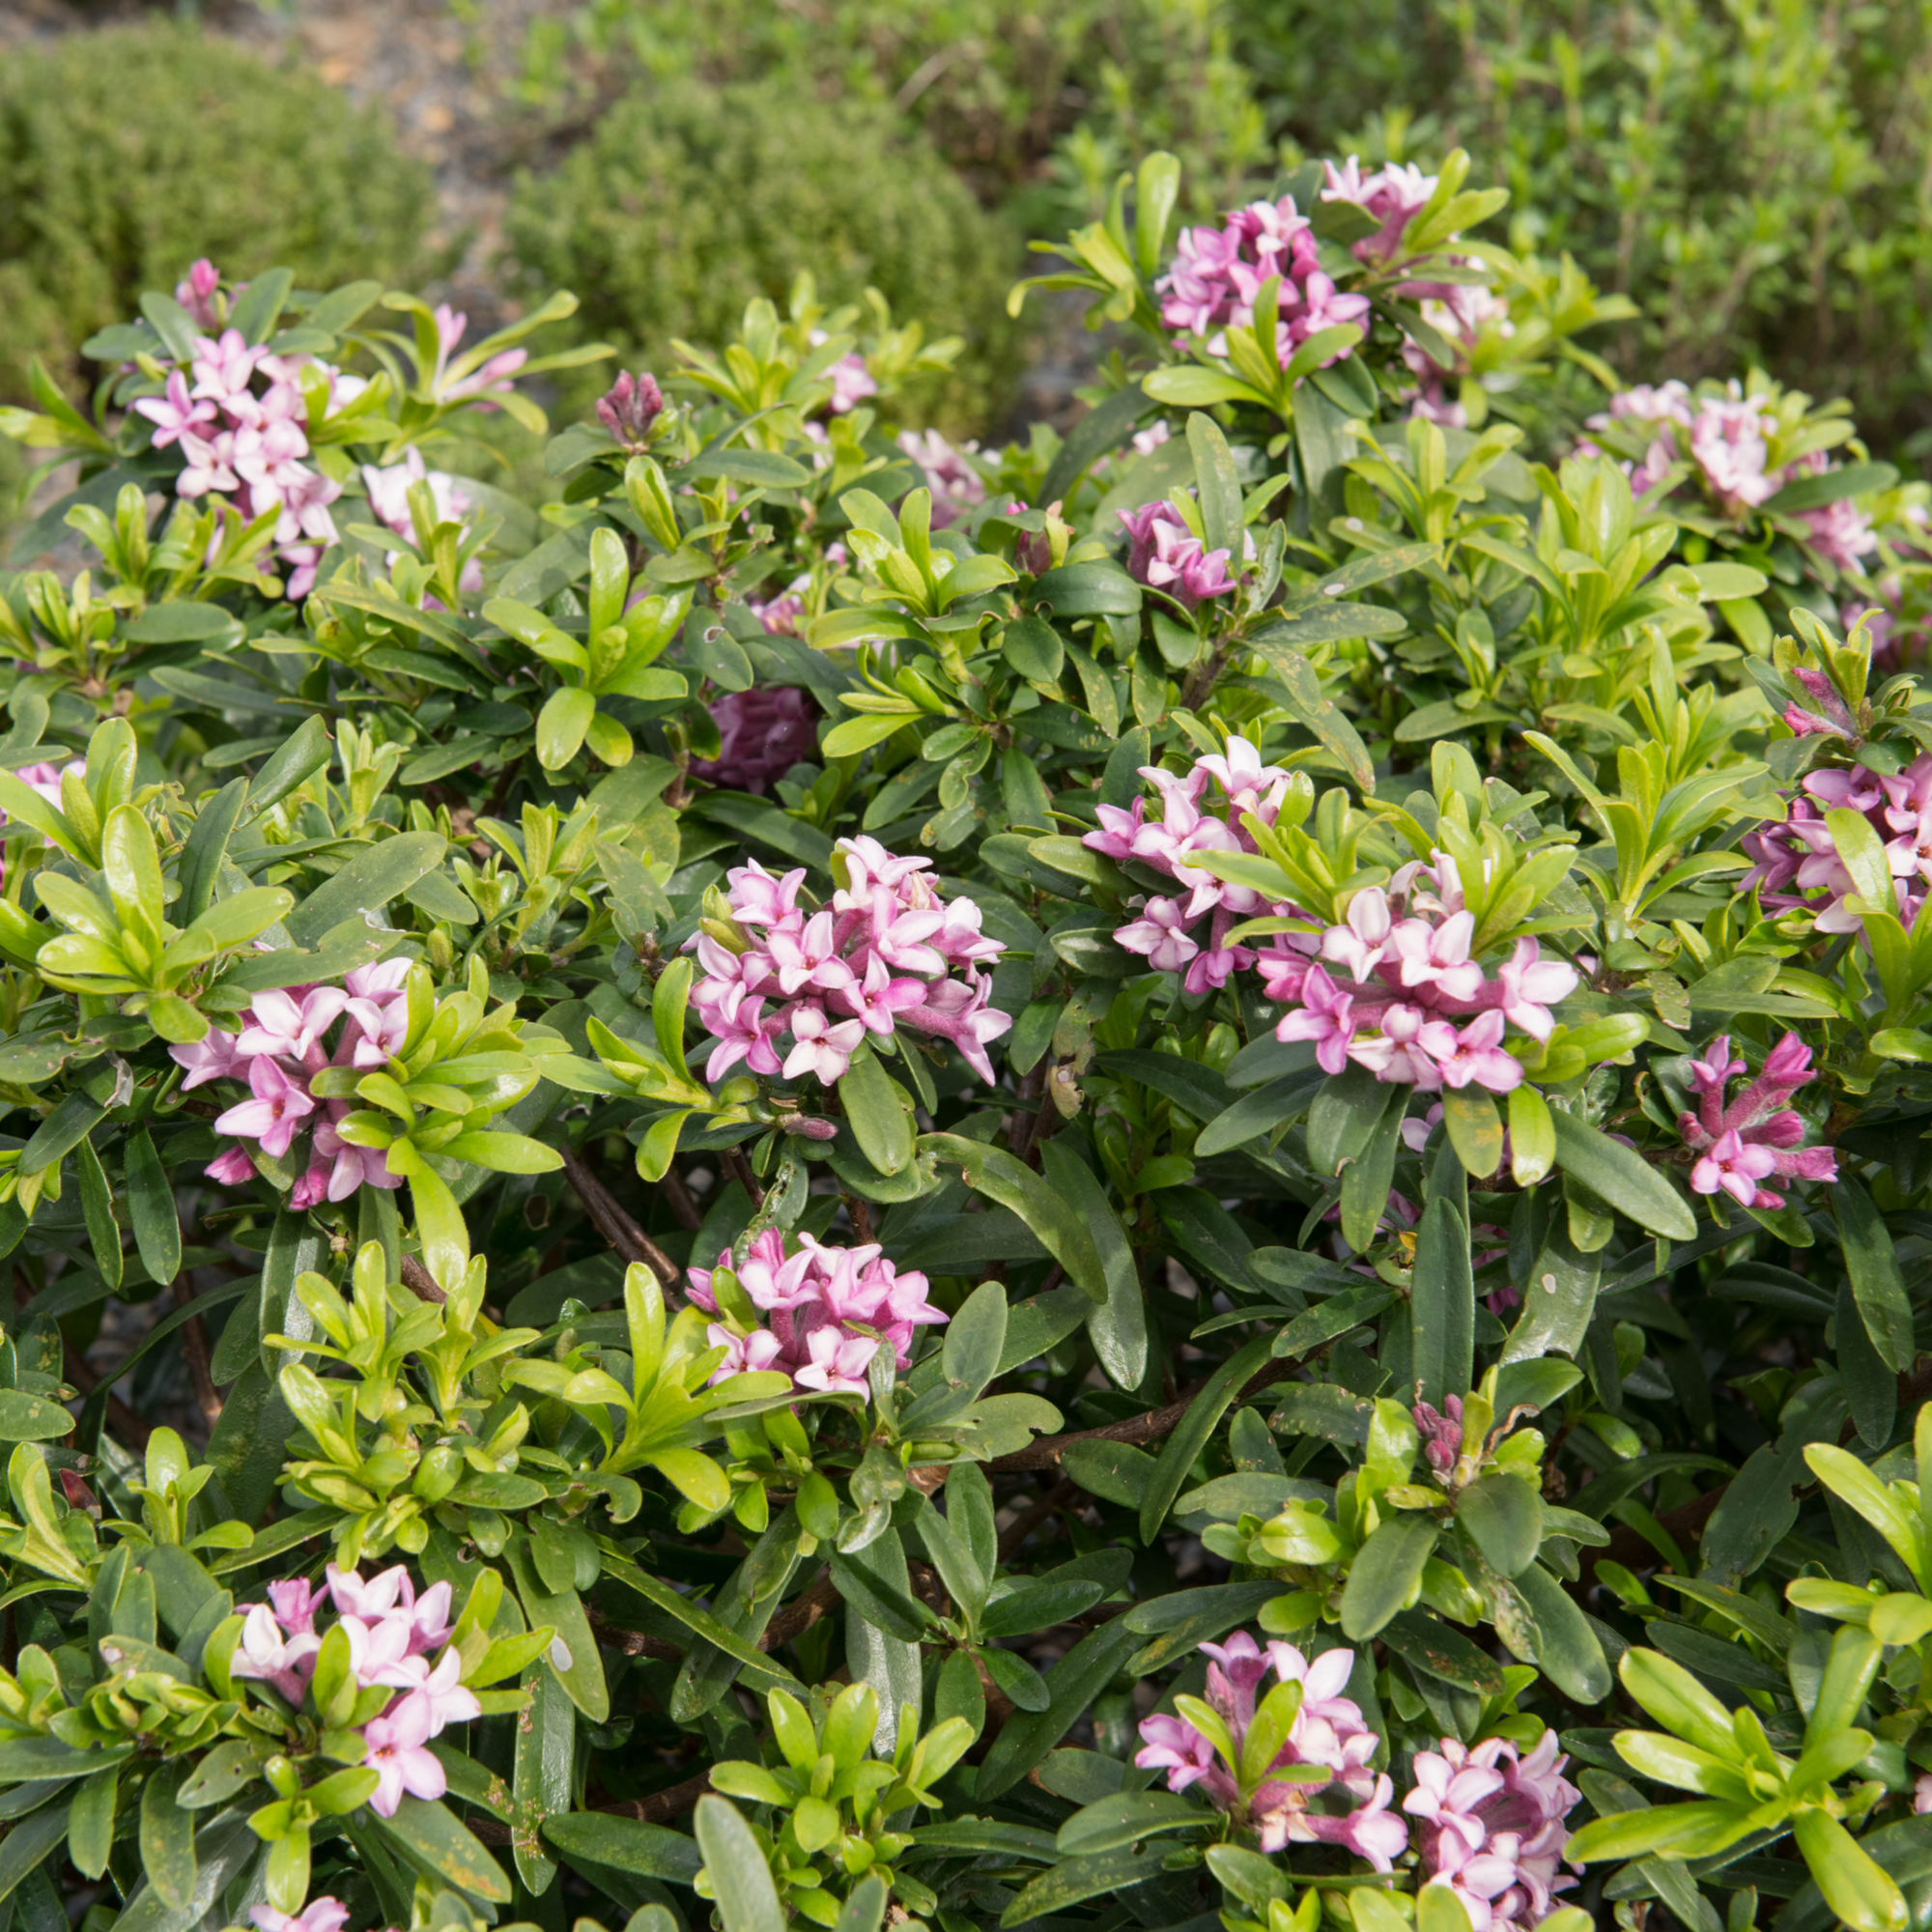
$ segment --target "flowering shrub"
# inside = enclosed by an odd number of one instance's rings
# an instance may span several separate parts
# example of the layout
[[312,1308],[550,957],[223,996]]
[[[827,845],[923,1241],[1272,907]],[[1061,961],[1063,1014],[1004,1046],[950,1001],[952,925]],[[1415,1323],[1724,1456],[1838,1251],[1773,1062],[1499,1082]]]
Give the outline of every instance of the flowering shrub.
[[[1055,270],[1137,346],[1068,437],[977,450],[901,422],[893,396],[933,351],[882,314],[753,301],[736,340],[622,379],[545,445],[561,496],[539,516],[454,467],[452,418],[486,408],[532,424],[523,326],[484,342],[407,296],[314,293],[199,268],[118,332],[92,416],[53,387],[5,424],[79,471],[51,517],[99,561],[0,581],[8,730],[0,744],[0,1247],[12,1264],[0,1355],[10,1676],[0,1682],[0,1895],[48,1918],[83,1880],[139,1923],[457,1928],[509,1909],[781,1925],[1227,1923],[1232,1932],[1525,1932],[1665,1910],[1686,1924],[1905,1927],[1922,1880],[1930,1378],[1920,1367],[1932,953],[1923,937],[1926,724],[1863,613],[1916,570],[1921,490],[1855,460],[1844,415],[1761,384],[1606,408],[1587,448],[1531,465],[1554,357],[1606,309],[1577,278],[1495,250],[1463,173],[1308,168],[1176,242],[1177,170],[1156,155]],[[90,1361],[91,1323],[113,1302],[132,1357]]]

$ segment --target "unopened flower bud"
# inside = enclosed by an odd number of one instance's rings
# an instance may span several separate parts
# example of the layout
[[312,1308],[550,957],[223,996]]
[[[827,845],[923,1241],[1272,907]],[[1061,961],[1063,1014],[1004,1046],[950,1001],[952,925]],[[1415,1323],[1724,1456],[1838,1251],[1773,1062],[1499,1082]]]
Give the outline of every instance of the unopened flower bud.
[[637,377],[621,372],[611,389],[595,406],[598,418],[616,440],[633,454],[641,450],[648,444],[651,430],[666,406],[659,385],[649,372],[639,372]]

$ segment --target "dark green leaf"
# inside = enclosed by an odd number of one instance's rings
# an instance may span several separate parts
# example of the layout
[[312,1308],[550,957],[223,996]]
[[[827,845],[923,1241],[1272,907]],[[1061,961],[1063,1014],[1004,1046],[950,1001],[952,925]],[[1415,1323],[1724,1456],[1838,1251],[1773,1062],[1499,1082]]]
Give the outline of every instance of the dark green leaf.
[[1560,1692],[1580,1704],[1595,1705],[1611,1694],[1612,1677],[1600,1641],[1588,1621],[1554,1576],[1534,1562],[1514,1580],[1534,1618],[1538,1636],[1537,1662]]
[[1142,419],[1157,407],[1135,383],[1116,391],[1085,415],[1065,438],[1042,483],[1037,500],[1046,506],[1065,500],[1074,484],[1094,462],[1128,440]]
[[948,1323],[942,1347],[943,1371],[950,1385],[976,1398],[997,1374],[1005,1342],[1008,1315],[1005,1287],[999,1282],[982,1283]]
[[[1004,1927],[1015,1926],[1052,1916],[1082,1900],[1112,1894],[1143,1883],[1160,1873],[1167,1848],[1155,1843],[1141,1850],[1122,1849],[1094,1856],[1069,1858],[1031,1881],[1006,1910],[999,1922]],[[1209,1822],[1204,1812],[1202,1823]]]
[[1624,1213],[1654,1234],[1677,1240],[1690,1240],[1698,1232],[1693,1214],[1661,1173],[1633,1149],[1613,1140],[1571,1112],[1552,1109],[1558,1164],[1608,1206]]
[[1470,1238],[1463,1217],[1446,1197],[1430,1201],[1418,1228],[1411,1289],[1414,1373],[1424,1401],[1439,1407],[1449,1394],[1462,1395],[1470,1386],[1473,1371],[1475,1303]]
[[1871,1199],[1859,1181],[1846,1175],[1831,1191],[1852,1290],[1873,1350],[1886,1368],[1900,1374],[1914,1362],[1913,1317],[1897,1256],[1896,1245]]
[[863,1046],[851,1056],[850,1065],[839,1089],[849,1123],[864,1154],[876,1170],[889,1176],[901,1173],[913,1164],[916,1138],[911,1098],[887,1072],[869,1046]]
[[576,1713],[572,1702],[548,1662],[538,1662],[523,1683],[532,1701],[517,1720],[513,1775],[513,1794],[518,1812],[518,1831],[513,1834],[512,1849],[519,1878],[529,1892],[540,1896],[555,1878],[555,1862],[545,1855],[535,1837],[528,1834],[532,1824],[540,1831],[549,1820],[571,1809]]
[[763,1850],[746,1821],[728,1800],[711,1794],[698,1799],[695,1819],[696,1836],[724,1932],[785,1932],[786,1922]]
[[166,1904],[179,1911],[187,1909],[194,1892],[197,1870],[194,1843],[195,1813],[177,1804],[177,1794],[192,1766],[185,1760],[176,1760],[152,1771],[142,1790],[139,1832],[141,1861],[147,1881]]
[[1439,1533],[1434,1517],[1418,1512],[1404,1512],[1384,1520],[1361,1547],[1350,1569],[1340,1605],[1343,1633],[1353,1641],[1363,1641],[1378,1634],[1395,1614],[1408,1606],[1419,1585],[1424,1564],[1433,1552]]
[[980,1768],[975,1786],[976,1804],[986,1804],[1020,1781],[1074,1725],[1120,1668],[1136,1640],[1122,1618],[1115,1619],[1083,1636],[1045,1675],[1051,1700],[1045,1712],[1019,1714],[1009,1719]]
[[1542,1500],[1533,1481],[1505,1473],[1492,1473],[1464,1488],[1457,1497],[1457,1520],[1492,1569],[1505,1577],[1517,1577],[1534,1560],[1544,1533]]
[[138,1127],[128,1134],[125,1158],[125,1177],[130,1219],[138,1252],[152,1279],[164,1286],[173,1282],[181,1268],[182,1243],[179,1217],[172,1186],[147,1127]]
[[459,1890],[493,1903],[507,1904],[514,1893],[511,1885],[488,1851],[443,1804],[404,1795],[394,1817],[386,1820],[371,1813],[373,1829],[416,1868]]
[[1269,1360],[1271,1337],[1259,1335],[1220,1366],[1193,1401],[1159,1454],[1141,1506],[1139,1523],[1142,1543],[1151,1547],[1194,1462],[1213,1433],[1229,1406],[1237,1399],[1249,1378],[1260,1373]]
[[448,845],[436,832],[405,832],[365,848],[290,912],[284,923],[292,942],[300,947],[313,947],[342,923],[386,905],[443,861]]

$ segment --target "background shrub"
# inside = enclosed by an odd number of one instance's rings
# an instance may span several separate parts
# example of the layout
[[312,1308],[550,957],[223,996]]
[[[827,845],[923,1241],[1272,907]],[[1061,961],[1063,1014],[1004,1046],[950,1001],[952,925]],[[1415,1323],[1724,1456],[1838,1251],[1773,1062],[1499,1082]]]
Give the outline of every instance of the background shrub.
[[379,113],[354,108],[339,91],[309,75],[270,66],[224,42],[166,22],[107,30],[11,51],[0,67],[0,394],[22,394],[27,355],[40,352],[65,377],[89,333],[130,311],[143,289],[172,288],[192,260],[207,254],[237,279],[277,263],[294,269],[299,281],[326,286],[359,275],[403,280],[413,265],[432,205],[429,171],[400,154]]
[[[837,305],[877,286],[903,321],[918,315],[930,337],[961,332],[968,343],[952,375],[923,400],[942,421],[977,420],[1013,371],[1016,334],[1003,304],[1020,259],[1012,227],[987,212],[923,138],[886,109],[861,102],[822,103],[774,81],[716,90],[695,86],[637,92],[614,104],[554,173],[520,180],[506,224],[522,265],[536,283],[582,291],[582,327],[647,359],[663,359],[668,340],[718,341],[731,334],[748,300],[762,295],[782,301],[797,273],[811,270],[822,300]],[[592,390],[609,379],[590,373]]]
[[1512,240],[1520,246],[1571,250],[1599,283],[1635,298],[1643,317],[1599,346],[1633,379],[1724,375],[1753,360],[1813,394],[1847,393],[1874,443],[1916,454],[1932,429],[1932,327],[1925,318],[1932,269],[1932,11],[1916,4],[1846,8],[1807,0],[1363,0],[1338,36],[1321,0],[1233,0],[1238,57],[1252,74],[1272,131],[1309,152],[1359,150],[1364,159],[1432,158],[1461,143],[1483,174],[1512,189]]

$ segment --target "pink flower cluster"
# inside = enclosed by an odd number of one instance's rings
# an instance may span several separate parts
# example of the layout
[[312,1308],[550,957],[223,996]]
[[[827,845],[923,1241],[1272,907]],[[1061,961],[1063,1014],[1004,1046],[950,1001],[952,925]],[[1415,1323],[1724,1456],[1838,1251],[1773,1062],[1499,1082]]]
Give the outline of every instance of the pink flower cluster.
[[1117,512],[1130,538],[1126,568],[1135,581],[1172,596],[1191,612],[1204,601],[1235,591],[1237,582],[1228,570],[1232,552],[1224,547],[1208,552],[1190,528],[1180,511],[1170,501],[1156,500],[1133,512]]
[[1761,1184],[1772,1176],[1833,1182],[1837,1179],[1834,1151],[1826,1147],[1803,1148],[1807,1123],[1787,1102],[1792,1094],[1814,1078],[1810,1048],[1789,1032],[1767,1056],[1759,1075],[1726,1106],[1725,1094],[1731,1080],[1748,1071],[1745,1061],[1732,1058],[1730,1037],[1718,1036],[1703,1059],[1690,1062],[1690,1074],[1698,1098],[1697,1111],[1681,1114],[1678,1124],[1685,1144],[1700,1155],[1690,1175],[1692,1192],[1711,1196],[1723,1189],[1745,1207],[1770,1210],[1784,1206],[1784,1197]]
[[[1011,1030],[1011,1016],[990,1008],[991,975],[976,969],[1000,957],[1005,946],[981,932],[981,911],[972,899],[943,900],[923,874],[930,861],[892,855],[873,838],[838,840],[835,867],[842,864],[842,880],[825,907],[810,912],[798,904],[806,868],[775,877],[754,861],[728,873],[730,918],[690,941],[703,973],[691,1001],[715,1040],[705,1077],[714,1082],[742,1059],[753,1073],[794,1079],[809,1075],[829,1086],[842,1078],[867,1034],[889,1038],[901,1027],[948,1038],[982,1081],[994,1081],[986,1046]],[[793,1045],[781,1061],[777,1042],[789,1033]]]
[[259,1932],[342,1932],[350,1915],[348,1907],[334,1897],[326,1894],[309,1901],[300,1914],[284,1914],[268,1905],[250,1907],[249,1918]]
[[[1900,921],[1912,927],[1932,888],[1932,754],[1922,755],[1900,773],[1882,775],[1861,767],[1818,770],[1804,776],[1783,824],[1768,823],[1744,837],[1740,848],[1755,862],[1741,883],[1741,891],[1758,890],[1761,904],[1772,910],[1802,910],[1812,915],[1817,931],[1834,934],[1861,931],[1861,920],[1843,902],[1858,890],[1838,852],[1826,813],[1835,808],[1861,812],[1884,844]],[[1784,722],[1800,735],[1854,736],[1854,720],[1824,673],[1801,668],[1794,673],[1811,696],[1817,711],[1787,706]]]
[[1415,1833],[1424,1885],[1448,1889],[1466,1912],[1472,1932],[1526,1932],[1551,1912],[1555,1894],[1577,1884],[1559,1869],[1569,1833],[1565,1818],[1581,1794],[1561,1776],[1569,1760],[1558,1754],[1556,1734],[1547,1729],[1530,1754],[1522,1759],[1513,1742],[1492,1737],[1471,1747],[1443,1738],[1440,1752],[1419,1751],[1413,1759],[1414,1787],[1403,1799],[1403,1809],[1416,1820]]
[[639,453],[648,446],[654,427],[666,405],[659,384],[649,372],[640,370],[636,377],[621,371],[611,388],[598,402],[594,409],[600,422],[619,444],[630,453]]
[[[364,1184],[393,1191],[402,1181],[388,1170],[386,1151],[352,1146],[336,1130],[355,1103],[344,1099],[316,1099],[310,1092],[310,1076],[331,1065],[372,1070],[384,1066],[402,1045],[408,1026],[403,993],[410,962],[395,960],[349,972],[343,987],[303,985],[257,994],[239,1036],[213,1027],[200,1042],[170,1046],[171,1055],[186,1071],[183,1092],[221,1078],[245,1082],[249,1096],[228,1107],[213,1122],[216,1131],[256,1143],[269,1156],[284,1156],[300,1133],[312,1131],[310,1163],[291,1193],[290,1207],[298,1212],[323,1201],[344,1201]],[[236,1145],[205,1170],[209,1177],[230,1186],[253,1179],[256,1171],[244,1147]],[[331,1054],[323,1041],[339,1020],[342,1024]]]
[[810,753],[819,709],[808,692],[790,687],[758,685],[747,691],[725,694],[709,707],[720,730],[721,746],[717,758],[692,761],[691,776],[717,786],[764,795],[771,782]]
[[[1221,1762],[1212,1741],[1184,1718],[1159,1715],[1141,1720],[1137,1768],[1166,1770],[1170,1791],[1179,1792],[1197,1784],[1217,1807],[1256,1830],[1263,1851],[1277,1852],[1293,1843],[1330,1842],[1369,1860],[1378,1871],[1388,1872],[1407,1846],[1407,1828],[1390,1808],[1392,1779],[1369,1769],[1380,1740],[1368,1728],[1359,1706],[1343,1693],[1352,1672],[1355,1653],[1347,1647],[1333,1648],[1312,1661],[1291,1643],[1270,1641],[1265,1656],[1250,1634],[1240,1630],[1224,1643],[1200,1646],[1211,1661],[1207,1675],[1207,1702],[1228,1726],[1238,1760],[1267,1675],[1301,1686],[1302,1700],[1285,1744],[1267,1772],[1293,1771],[1293,1777],[1267,1776],[1244,1801],[1234,1768]],[[1313,1801],[1321,1796],[1353,1801],[1347,1811],[1317,1809]]]
[[[1114,938],[1162,971],[1182,973],[1189,993],[1220,988],[1235,971],[1260,967],[1266,998],[1292,1008],[1276,1025],[1278,1039],[1315,1041],[1319,1065],[1334,1075],[1352,1060],[1383,1080],[1430,1091],[1474,1085],[1502,1094],[1521,1083],[1522,1067],[1502,1046],[1507,1022],[1538,1039],[1548,1039],[1554,1022],[1548,1008],[1575,990],[1578,975],[1565,963],[1541,961],[1538,941],[1522,938],[1491,977],[1469,953],[1475,930],[1452,859],[1437,853],[1433,867],[1414,861],[1397,873],[1387,888],[1368,887],[1350,899],[1346,921],[1325,929],[1291,902],[1265,902],[1254,889],[1223,883],[1191,861],[1203,853],[1255,850],[1239,820],[1246,812],[1272,826],[1287,787],[1287,773],[1262,764],[1253,745],[1231,737],[1226,756],[1201,757],[1184,778],[1149,766],[1142,771],[1160,792],[1161,818],[1151,821],[1145,797],[1128,810],[1101,806],[1101,827],[1082,841],[1115,860],[1135,860],[1175,880],[1187,896],[1152,897]],[[1275,936],[1264,951],[1228,941],[1236,923],[1264,915],[1307,920],[1310,930]],[[1200,803],[1211,781],[1227,803],[1222,817],[1202,811]],[[1209,915],[1206,947],[1194,933]]]
[[[155,425],[150,441],[156,449],[177,445],[185,465],[176,481],[177,495],[189,499],[213,494],[230,498],[250,520],[276,512],[274,540],[280,559],[291,567],[288,595],[299,599],[312,587],[323,550],[339,539],[328,506],[341,496],[341,484],[301,461],[310,454],[308,408],[299,374],[313,359],[304,355],[277,356],[230,327],[218,336],[197,337],[185,371],[179,365],[169,372],[162,396],[138,399],[132,408]],[[351,394],[360,384],[323,364],[332,397]]]
[[750,1371],[777,1370],[802,1389],[865,1395],[867,1370],[881,1346],[890,1344],[898,1369],[910,1366],[910,1347],[916,1327],[949,1321],[949,1316],[927,1302],[928,1277],[917,1270],[897,1271],[876,1243],[851,1249],[829,1246],[802,1234],[797,1251],[787,1257],[781,1233],[770,1228],[757,1236],[735,1268],[729,1249],[719,1255],[716,1269],[690,1268],[689,1301],[711,1316],[722,1313],[712,1284],[716,1270],[728,1270],[768,1324],[746,1331],[716,1320],[707,1331],[710,1344],[730,1351],[710,1381]]
[[920,469],[932,498],[931,526],[937,530],[957,523],[985,501],[987,493],[984,480],[969,459],[979,453],[979,444],[970,441],[956,448],[935,429],[923,432],[902,431],[897,440],[898,446]]
[[355,1571],[343,1572],[330,1564],[323,1593],[301,1578],[269,1585],[270,1604],[241,1605],[245,1621],[230,1665],[233,1676],[265,1683],[299,1711],[323,1644],[314,1620],[325,1604],[331,1601],[350,1647],[352,1675],[359,1689],[387,1688],[399,1693],[364,1727],[365,1766],[378,1772],[379,1783],[369,1803],[381,1816],[393,1817],[406,1791],[425,1800],[440,1799],[446,1787],[445,1770],[427,1745],[448,1725],[481,1716],[480,1702],[460,1681],[463,1661],[455,1648],[445,1649],[433,1667],[428,1655],[445,1645],[451,1633],[451,1585],[438,1582],[418,1598],[406,1569],[399,1565],[365,1582]]
[[[1608,410],[1588,419],[1588,427],[1605,429],[1619,421],[1650,422],[1658,427],[1642,460],[1627,468],[1634,496],[1643,496],[1663,481],[1675,461],[1688,457],[1720,512],[1734,520],[1769,500],[1778,490],[1804,476],[1825,474],[1831,467],[1826,452],[1818,449],[1778,469],[1771,469],[1768,435],[1776,429],[1776,419],[1733,381],[1726,395],[1695,397],[1683,382],[1671,381],[1656,386],[1643,384],[1612,396]],[[1848,497],[1797,513],[1816,553],[1837,570],[1858,571],[1879,544],[1870,519]],[[1592,454],[1596,447],[1586,440],[1579,447]]]
[[1386,263],[1398,252],[1410,220],[1433,199],[1439,178],[1423,174],[1417,166],[1391,164],[1365,176],[1356,156],[1350,156],[1345,165],[1325,162],[1325,184],[1321,196],[1323,201],[1353,203],[1381,223],[1378,232],[1356,242],[1352,249],[1358,259],[1375,267]]
[[1153,286],[1162,299],[1161,320],[1179,334],[1205,338],[1209,354],[1224,354],[1226,327],[1253,327],[1256,301],[1268,280],[1279,278],[1275,355],[1283,367],[1307,338],[1336,325],[1361,323],[1372,307],[1367,296],[1339,292],[1332,278],[1321,270],[1311,222],[1298,212],[1292,195],[1276,201],[1260,200],[1229,214],[1220,228],[1199,226],[1181,231],[1171,269]]

